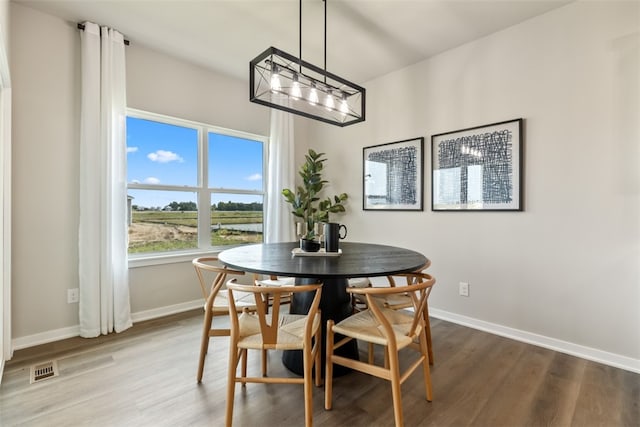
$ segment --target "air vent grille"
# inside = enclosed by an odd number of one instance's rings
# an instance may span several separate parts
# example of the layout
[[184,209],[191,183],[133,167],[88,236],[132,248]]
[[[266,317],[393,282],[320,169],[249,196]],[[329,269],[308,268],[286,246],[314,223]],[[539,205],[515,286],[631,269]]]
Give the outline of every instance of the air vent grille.
[[30,383],[34,383],[58,376],[58,370],[56,361],[50,361],[32,366],[31,367]]

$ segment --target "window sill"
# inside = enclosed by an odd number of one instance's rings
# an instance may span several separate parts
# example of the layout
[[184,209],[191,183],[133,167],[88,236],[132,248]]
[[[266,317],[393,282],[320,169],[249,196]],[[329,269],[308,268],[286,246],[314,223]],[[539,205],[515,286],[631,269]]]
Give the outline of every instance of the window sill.
[[197,257],[207,255],[217,255],[218,251],[213,252],[211,251],[188,251],[190,252],[185,252],[166,254],[160,254],[156,253],[147,255],[140,255],[133,257],[131,255],[128,259],[128,265],[129,269],[156,265],[163,265],[167,264],[189,262]]

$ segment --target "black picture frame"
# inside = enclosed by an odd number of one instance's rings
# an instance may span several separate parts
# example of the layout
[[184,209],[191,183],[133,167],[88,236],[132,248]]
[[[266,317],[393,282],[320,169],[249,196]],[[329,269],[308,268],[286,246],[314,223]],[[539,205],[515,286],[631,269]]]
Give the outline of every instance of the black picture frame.
[[432,211],[523,211],[523,140],[522,136],[523,118],[432,135],[431,140],[432,167],[431,182],[431,193]]
[[424,161],[424,136],[400,141],[365,147],[363,149],[363,210],[423,211]]

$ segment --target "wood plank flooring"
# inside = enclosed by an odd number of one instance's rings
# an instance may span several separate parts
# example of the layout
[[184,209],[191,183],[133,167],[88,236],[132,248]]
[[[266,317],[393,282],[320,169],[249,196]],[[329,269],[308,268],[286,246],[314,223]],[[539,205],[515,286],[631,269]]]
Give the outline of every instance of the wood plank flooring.
[[[224,424],[227,358],[227,338],[212,338],[202,384],[195,383],[202,316],[201,310],[191,312],[137,324],[127,332],[89,340],[76,338],[19,351],[7,365],[0,391],[0,426],[219,426]],[[411,426],[640,426],[640,375],[434,319],[432,323],[435,363],[432,369],[434,400],[430,403],[425,400],[420,371],[415,373],[402,386],[405,424]],[[314,388],[314,426],[393,426],[390,384],[356,372],[335,379],[333,411],[324,411],[323,388]],[[234,415],[234,426],[304,426],[303,393],[300,385],[248,384],[245,389],[237,388]],[[33,384],[29,383],[30,365],[56,359],[61,375]],[[270,357],[268,370],[275,375],[287,373],[278,357]],[[259,356],[250,353],[249,370],[259,372]],[[213,322],[227,323],[223,316]]]

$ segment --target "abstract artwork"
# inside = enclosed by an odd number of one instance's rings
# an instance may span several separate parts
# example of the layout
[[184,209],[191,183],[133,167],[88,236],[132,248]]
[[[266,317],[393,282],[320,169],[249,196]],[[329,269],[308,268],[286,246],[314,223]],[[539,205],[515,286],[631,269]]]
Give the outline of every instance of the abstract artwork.
[[508,121],[439,134],[432,136],[432,211],[501,211],[510,210],[523,211],[521,186],[522,182],[522,119]]
[[423,155],[424,137],[411,139],[363,148],[363,210],[412,210],[419,211],[423,210]]

